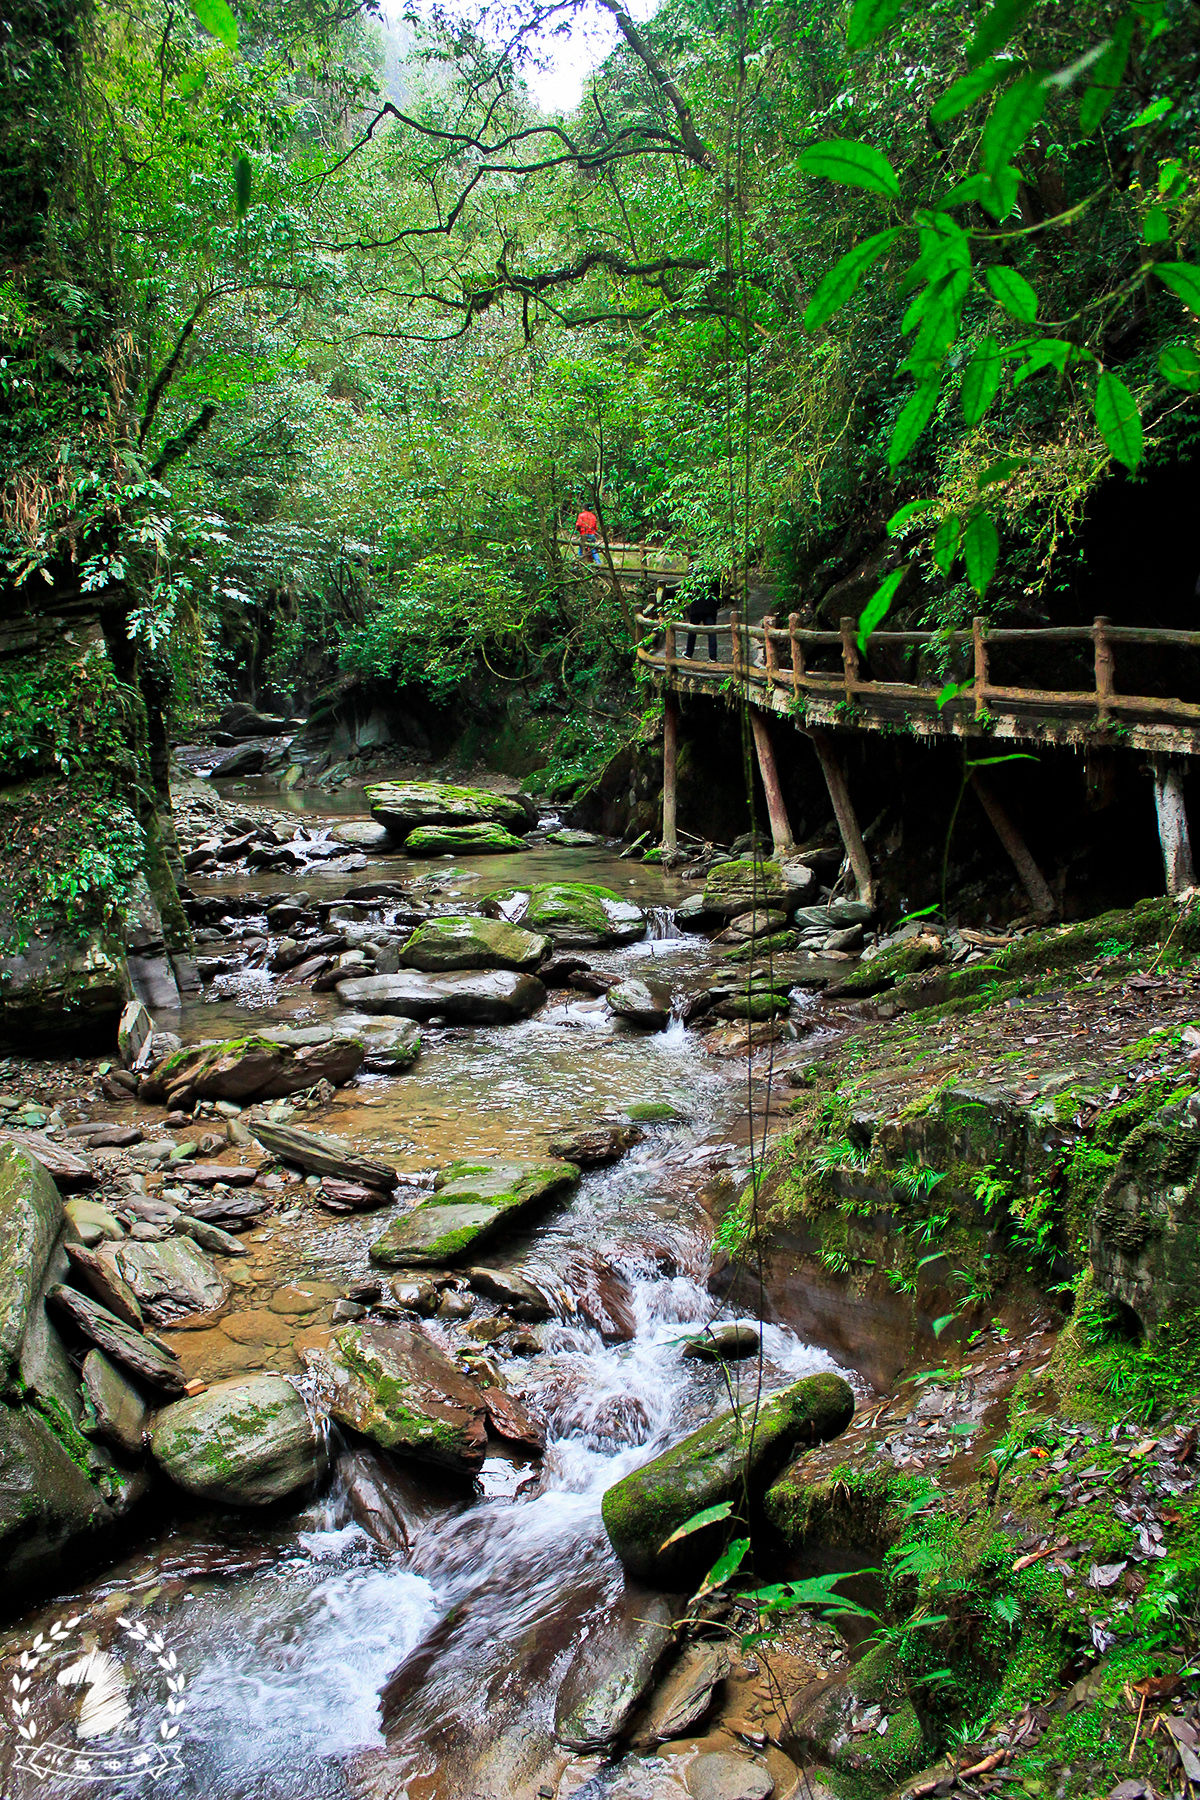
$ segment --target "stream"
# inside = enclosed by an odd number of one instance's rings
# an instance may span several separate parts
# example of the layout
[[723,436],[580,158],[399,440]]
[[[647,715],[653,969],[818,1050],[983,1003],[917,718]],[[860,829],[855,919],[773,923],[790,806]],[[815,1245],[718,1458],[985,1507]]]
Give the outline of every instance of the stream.
[[[683,1359],[682,1340],[722,1312],[706,1289],[713,1233],[703,1194],[720,1177],[741,1183],[748,1171],[746,1054],[723,1059],[677,1020],[657,1035],[619,1025],[601,999],[554,991],[544,1009],[520,1024],[488,1029],[427,1029],[421,1058],[406,1074],[365,1076],[307,1123],[356,1141],[419,1183],[456,1156],[540,1156],[553,1135],[652,1101],[664,1112],[621,1163],[587,1173],[569,1201],[502,1246],[553,1300],[556,1313],[522,1355],[490,1354],[516,1395],[547,1423],[548,1448],[542,1462],[491,1452],[473,1493],[420,1472],[410,1484],[409,1551],[388,1553],[351,1518],[337,1441],[327,1490],[298,1516],[182,1515],[105,1576],[37,1615],[37,1623],[70,1612],[96,1631],[132,1598],[177,1653],[186,1685],[177,1763],[152,1791],[215,1800],[499,1800],[510,1795],[638,1796],[656,1769],[652,1753],[631,1753],[615,1765],[558,1751],[553,1741],[555,1695],[573,1649],[615,1611],[635,1605],[600,1524],[605,1488],[726,1406],[834,1363],[778,1326],[763,1327],[761,1361],[710,1365]],[[653,935],[625,949],[587,954],[593,968],[631,973],[653,962],[676,989],[699,982],[717,955],[705,940],[675,933],[671,910],[684,890],[671,874],[618,859],[611,851],[536,847],[518,856],[408,863],[373,858],[367,875],[264,877],[201,884],[201,893],[300,890],[325,899],[369,878],[425,879],[424,896],[448,912],[493,888],[557,879],[605,883],[647,908]],[[232,1340],[218,1328],[169,1334],[190,1369],[214,1380],[256,1366],[301,1376],[295,1345],[327,1335],[331,1296],[372,1273],[366,1247],[390,1214],[336,1216],[302,1204],[295,1205],[249,1234],[259,1283],[288,1282],[317,1301],[317,1310],[287,1320],[253,1302],[243,1316],[266,1321]],[[257,973],[223,977],[183,1017],[187,1040],[267,1025],[318,1023],[338,1013],[337,996],[287,987]],[[459,1322],[433,1319],[426,1328],[449,1349],[481,1351]],[[96,1787],[61,1776],[41,1792],[82,1797]],[[124,1797],[151,1791],[145,1777],[108,1783],[104,1792]]]

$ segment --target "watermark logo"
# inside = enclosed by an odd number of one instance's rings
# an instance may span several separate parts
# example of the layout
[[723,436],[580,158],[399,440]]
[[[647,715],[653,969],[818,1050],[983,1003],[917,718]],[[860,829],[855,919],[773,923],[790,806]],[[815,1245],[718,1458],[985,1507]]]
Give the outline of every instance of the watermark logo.
[[120,1615],[114,1621],[121,1635],[108,1649],[100,1646],[92,1633],[80,1634],[80,1615],[56,1620],[20,1653],[9,1686],[6,1706],[19,1740],[15,1767],[40,1780],[69,1777],[76,1782],[111,1782],[137,1775],[155,1781],[181,1768],[180,1745],[181,1717],[186,1708],[186,1677],[179,1671],[176,1654],[144,1621]]

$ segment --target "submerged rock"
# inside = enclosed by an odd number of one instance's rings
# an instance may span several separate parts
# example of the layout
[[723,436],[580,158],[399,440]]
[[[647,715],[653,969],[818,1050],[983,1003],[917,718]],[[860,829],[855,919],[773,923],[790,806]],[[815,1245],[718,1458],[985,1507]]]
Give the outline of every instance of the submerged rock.
[[752,1420],[751,1408],[726,1412],[608,1489],[602,1500],[602,1517],[612,1546],[626,1570],[637,1578],[668,1586],[684,1583],[710,1565],[727,1531],[723,1523],[697,1531],[664,1549],[664,1542],[695,1514],[725,1501],[739,1502],[747,1488],[753,1503],[799,1446],[827,1441],[848,1427],[854,1411],[854,1394],[844,1378],[831,1372],[805,1378],[763,1404]]
[[390,1192],[396,1185],[399,1176],[394,1168],[364,1156],[338,1137],[265,1122],[256,1122],[253,1127],[255,1137],[270,1154],[307,1172]]
[[461,1474],[474,1474],[482,1464],[486,1451],[486,1412],[482,1390],[418,1325],[370,1323],[345,1325],[327,1349],[306,1352],[305,1363],[315,1377],[331,1413],[338,1422],[383,1447]]
[[672,1608],[662,1595],[637,1595],[628,1591],[617,1602],[607,1618],[590,1631],[574,1655],[558,1692],[555,1713],[555,1736],[562,1745],[581,1752],[604,1751],[619,1738],[651,1682],[672,1641]]
[[429,919],[417,928],[400,949],[399,955],[402,966],[429,973],[457,970],[503,969],[518,972],[534,972],[549,948],[549,938],[497,920],[478,916],[446,916]]
[[520,923],[528,930],[546,934],[558,948],[606,948],[635,941],[645,936],[646,918],[642,909],[608,888],[580,883],[558,883],[538,886],[526,891],[517,889],[502,890],[486,897],[482,903],[484,910],[511,923]]
[[775,1790],[774,1779],[765,1765],[744,1755],[710,1751],[702,1753],[687,1767],[686,1780],[691,1800],[769,1800]]
[[385,782],[366,787],[364,791],[372,816],[402,843],[417,828],[432,826],[459,826],[486,823],[498,824],[517,834],[529,831],[532,821],[522,802],[510,796],[447,783]]
[[512,1022],[529,1016],[546,1002],[546,989],[534,976],[503,970],[481,972],[456,971],[435,976],[411,972],[353,978],[338,983],[337,993],[344,1004],[369,1012],[395,1014],[422,1021],[436,1019],[446,1023],[492,1025]]
[[607,1007],[617,1016],[633,1023],[655,1030],[665,1029],[670,1020],[672,1001],[671,993],[662,983],[637,977],[629,977],[607,990],[605,997]]
[[154,1459],[177,1485],[200,1497],[239,1506],[265,1507],[313,1484],[324,1466],[323,1440],[295,1386],[279,1375],[263,1373],[221,1382],[202,1393],[166,1407],[157,1415],[150,1438]]
[[452,1164],[438,1175],[435,1195],[392,1223],[370,1247],[371,1260],[382,1265],[406,1267],[441,1266],[460,1261],[532,1209],[567,1192],[579,1181],[579,1170],[573,1163],[553,1161],[542,1164],[524,1163]]
[[175,1107],[192,1105],[197,1099],[222,1099],[236,1102],[280,1098],[313,1086],[323,1079],[338,1087],[353,1079],[364,1059],[365,1047],[354,1038],[334,1038],[314,1044],[273,1041],[265,1037],[253,1036],[242,1039],[195,1046],[176,1053],[157,1066],[142,1084],[140,1099],[165,1101]]
[[415,857],[431,857],[447,854],[477,855],[522,852],[529,846],[501,824],[482,822],[475,824],[419,827],[408,834],[404,842],[405,853]]
[[552,1155],[574,1163],[581,1168],[599,1167],[614,1163],[645,1139],[646,1133],[635,1125],[614,1124],[585,1127],[572,1134],[552,1140],[550,1147]]

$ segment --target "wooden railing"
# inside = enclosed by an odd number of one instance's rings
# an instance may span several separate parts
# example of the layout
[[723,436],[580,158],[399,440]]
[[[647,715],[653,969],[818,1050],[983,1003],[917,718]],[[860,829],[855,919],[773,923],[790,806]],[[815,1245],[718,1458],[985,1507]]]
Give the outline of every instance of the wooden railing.
[[[686,551],[673,551],[662,546],[640,542],[634,543],[609,539],[607,545],[598,536],[594,543],[601,556],[603,566],[606,551],[617,574],[623,578],[642,581],[647,588],[665,583],[676,586],[690,571],[690,557]],[[578,533],[571,531],[559,532],[559,542],[565,554],[578,558],[580,541]]]
[[[1124,693],[1117,688],[1117,648],[1123,645],[1149,650],[1200,651],[1200,631],[1119,626],[1100,616],[1091,625],[1036,628],[991,628],[983,618],[975,618],[969,631],[884,630],[869,639],[868,656],[903,650],[927,651],[951,668],[957,659],[962,666],[947,697],[946,678],[918,682],[876,679],[863,670],[856,619],[844,617],[837,632],[803,627],[794,613],[785,627],[769,620],[750,626],[736,610],[727,624],[707,625],[638,614],[638,624],[663,642],[637,650],[639,662],[690,688],[732,680],[776,710],[787,710],[789,701],[816,701],[827,718],[830,704],[890,716],[913,714],[941,716],[949,723],[972,718],[982,724],[1003,715],[1064,715],[1071,720],[1106,727],[1132,719],[1184,727],[1200,726],[1200,703],[1171,696]],[[991,652],[1004,648],[1034,651],[1041,661],[1053,645],[1090,650],[1092,686],[1076,688],[1006,685],[991,679]],[[728,656],[716,661],[678,655],[680,631],[705,644],[711,633],[728,642]],[[832,652],[840,667],[815,669],[810,664]],[[1166,669],[1164,685],[1179,671]]]

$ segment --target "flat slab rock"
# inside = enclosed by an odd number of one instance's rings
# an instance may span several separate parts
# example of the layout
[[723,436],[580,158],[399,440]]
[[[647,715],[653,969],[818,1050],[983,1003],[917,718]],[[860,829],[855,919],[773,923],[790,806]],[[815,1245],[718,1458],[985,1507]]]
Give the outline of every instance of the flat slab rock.
[[158,1391],[168,1394],[183,1394],[185,1379],[178,1358],[168,1349],[120,1320],[97,1302],[70,1288],[59,1285],[48,1290],[47,1303],[59,1314],[65,1316],[82,1336],[104,1352],[124,1371]]
[[230,1293],[230,1285],[205,1250],[189,1236],[173,1236],[156,1242],[128,1241],[99,1253],[113,1263],[145,1314],[156,1324],[167,1324],[193,1313],[211,1311],[222,1305]]
[[527,833],[533,823],[524,805],[510,796],[479,789],[438,782],[384,782],[365,787],[364,794],[373,817],[401,842],[414,830],[422,826],[496,823],[516,833]]
[[202,1099],[222,1099],[235,1102],[281,1098],[306,1089],[325,1079],[337,1087],[353,1079],[365,1057],[364,1045],[352,1038],[335,1038],[317,1043],[278,1042],[266,1037],[253,1036],[187,1048],[160,1062],[144,1080],[138,1097],[148,1100],[169,1100],[174,1104]]
[[704,1752],[688,1766],[686,1777],[688,1791],[693,1800],[770,1800],[775,1786],[773,1778],[765,1765],[745,1756],[720,1752]]
[[618,1739],[649,1686],[671,1643],[672,1607],[663,1596],[637,1593],[627,1589],[613,1605],[609,1615],[593,1628],[574,1655],[558,1692],[555,1714],[555,1736],[562,1745],[581,1752],[603,1751]]
[[484,1392],[419,1325],[367,1322],[345,1326],[327,1348],[306,1351],[304,1360],[332,1417],[386,1449],[468,1476],[481,1468],[487,1448],[486,1409]]
[[289,1126],[261,1122],[253,1125],[253,1132],[259,1143],[271,1154],[310,1173],[389,1192],[396,1186],[398,1175],[393,1167],[364,1156],[343,1140],[331,1135],[312,1132]]
[[384,1266],[405,1267],[443,1266],[463,1260],[526,1212],[570,1191],[579,1182],[579,1167],[566,1161],[540,1163],[453,1163],[437,1177],[435,1195],[392,1223],[370,1247],[371,1260]]
[[88,1164],[70,1152],[60,1143],[34,1130],[0,1129],[0,1149],[6,1144],[25,1151],[47,1171],[60,1191],[74,1192],[96,1186],[97,1174]]
[[731,1664],[729,1652],[723,1645],[704,1642],[689,1645],[656,1690],[650,1705],[645,1735],[653,1742],[662,1742],[688,1734],[710,1709],[717,1688],[727,1677]]
[[445,1023],[491,1025],[509,1023],[529,1016],[546,1002],[546,988],[532,975],[503,970],[481,971],[453,971],[435,975],[411,972],[351,978],[337,983],[338,998],[346,1005],[364,1012],[393,1014],[421,1021],[437,1019]]
[[83,1388],[95,1418],[94,1432],[114,1448],[128,1456],[140,1455],[145,1439],[149,1413],[141,1396],[115,1365],[99,1349],[91,1349],[85,1357],[82,1368]]

